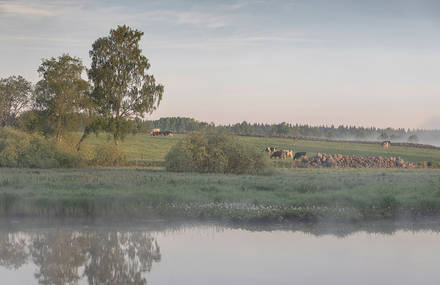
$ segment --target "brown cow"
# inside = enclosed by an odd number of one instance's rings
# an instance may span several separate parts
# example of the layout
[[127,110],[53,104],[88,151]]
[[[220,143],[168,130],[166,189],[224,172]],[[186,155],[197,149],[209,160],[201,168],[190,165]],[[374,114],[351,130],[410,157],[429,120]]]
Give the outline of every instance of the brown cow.
[[382,148],[390,148],[388,147],[392,144],[391,143],[390,141],[383,141],[381,144]]
[[294,155],[294,154],[293,150],[283,150],[284,158],[288,158],[293,159]]

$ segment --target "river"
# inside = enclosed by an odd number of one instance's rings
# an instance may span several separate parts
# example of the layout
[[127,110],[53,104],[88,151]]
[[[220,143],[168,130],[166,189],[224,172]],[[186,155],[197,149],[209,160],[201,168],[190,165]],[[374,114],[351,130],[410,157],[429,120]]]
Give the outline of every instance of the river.
[[438,268],[440,261],[440,236],[438,225],[427,224],[403,225],[388,224],[348,227],[343,225],[307,226],[282,225],[262,226],[227,225],[215,223],[167,223],[160,221],[138,222],[134,224],[120,223],[67,223],[63,222],[39,224],[19,221],[0,222],[0,284],[205,284],[418,284],[440,284],[440,276]]

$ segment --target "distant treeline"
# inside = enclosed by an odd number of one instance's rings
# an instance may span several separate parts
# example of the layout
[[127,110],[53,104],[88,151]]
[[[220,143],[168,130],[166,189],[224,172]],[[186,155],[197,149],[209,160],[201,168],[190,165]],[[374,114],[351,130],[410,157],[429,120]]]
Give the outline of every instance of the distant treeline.
[[163,130],[171,130],[177,133],[183,133],[193,131],[226,131],[237,135],[256,136],[279,137],[309,137],[333,139],[360,140],[387,140],[396,141],[433,143],[440,142],[440,130],[407,129],[401,128],[396,129],[392,128],[385,128],[346,126],[342,125],[338,126],[329,125],[313,126],[306,124],[292,124],[284,122],[276,124],[248,123],[247,121],[230,125],[216,125],[213,123],[201,122],[192,118],[178,117],[167,117],[151,121],[141,121],[135,122],[135,132],[146,132],[150,129],[155,128],[159,128]]

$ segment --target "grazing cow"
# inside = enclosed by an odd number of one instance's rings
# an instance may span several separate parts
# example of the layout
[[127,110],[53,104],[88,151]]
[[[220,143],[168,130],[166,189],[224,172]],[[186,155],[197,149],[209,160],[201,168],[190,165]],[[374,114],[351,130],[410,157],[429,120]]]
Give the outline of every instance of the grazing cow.
[[294,157],[293,160],[294,158],[294,160],[299,158],[304,157],[306,156],[306,152],[297,152]]
[[288,158],[293,159],[294,155],[293,152],[294,154],[293,150],[283,150],[284,156],[284,158]]
[[274,147],[266,147],[265,151],[269,153],[272,153],[276,151],[276,148]]
[[270,158],[275,158],[279,157],[277,158],[282,159],[284,155],[283,151],[281,150],[276,151],[272,152]]
[[173,131],[169,130],[165,131],[161,133],[163,136],[173,136]]
[[151,136],[157,136],[161,134],[161,132],[159,128],[154,128],[150,133]]
[[391,144],[391,142],[389,141],[383,141],[381,144],[382,148],[388,148]]

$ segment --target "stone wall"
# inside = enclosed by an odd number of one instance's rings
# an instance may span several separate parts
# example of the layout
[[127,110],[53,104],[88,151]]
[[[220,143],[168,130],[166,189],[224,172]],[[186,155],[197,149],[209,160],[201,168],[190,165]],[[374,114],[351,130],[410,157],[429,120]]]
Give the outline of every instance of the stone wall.
[[422,167],[425,166],[412,162],[405,161],[399,157],[391,157],[389,158],[369,156],[370,157],[363,157],[352,155],[333,154],[317,153],[317,155],[311,158],[305,159],[297,164],[298,167],[313,168],[321,168],[325,167],[338,168],[415,168]]

